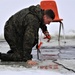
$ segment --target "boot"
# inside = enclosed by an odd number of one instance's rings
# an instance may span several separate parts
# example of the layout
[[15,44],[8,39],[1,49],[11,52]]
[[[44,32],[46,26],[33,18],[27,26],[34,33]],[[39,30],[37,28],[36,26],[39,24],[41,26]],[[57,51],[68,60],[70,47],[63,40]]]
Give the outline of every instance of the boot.
[[4,53],[0,53],[0,57],[1,61],[10,61],[17,62],[22,61],[22,57],[17,53],[12,53],[6,54]]

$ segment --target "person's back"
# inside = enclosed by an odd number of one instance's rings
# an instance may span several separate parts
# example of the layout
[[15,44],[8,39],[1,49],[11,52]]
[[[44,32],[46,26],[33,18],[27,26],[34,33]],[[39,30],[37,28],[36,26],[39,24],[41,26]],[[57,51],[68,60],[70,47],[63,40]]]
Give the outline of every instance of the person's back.
[[[6,22],[11,21],[11,26],[12,26],[12,22],[13,22],[13,24],[16,29],[18,33],[18,29],[20,33],[20,30],[23,30],[23,28],[26,28],[25,26],[27,26],[28,25],[28,20],[26,19],[26,17],[28,14],[32,14],[37,17],[36,18],[38,18],[39,19],[39,21],[41,20],[43,15],[42,15],[42,11],[39,5],[36,6],[30,6],[29,8],[25,8],[25,9],[23,9],[18,12],[10,17],[8,21]],[[22,28],[22,29],[21,28]],[[25,29],[24,30],[25,30]]]

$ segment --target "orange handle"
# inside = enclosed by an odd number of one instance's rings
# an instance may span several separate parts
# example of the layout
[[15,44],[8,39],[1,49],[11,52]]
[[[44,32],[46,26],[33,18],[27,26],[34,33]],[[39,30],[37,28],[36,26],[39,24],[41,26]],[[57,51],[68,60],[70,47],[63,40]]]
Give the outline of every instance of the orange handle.
[[38,49],[40,49],[40,48],[43,43],[41,41],[39,45],[38,43]]

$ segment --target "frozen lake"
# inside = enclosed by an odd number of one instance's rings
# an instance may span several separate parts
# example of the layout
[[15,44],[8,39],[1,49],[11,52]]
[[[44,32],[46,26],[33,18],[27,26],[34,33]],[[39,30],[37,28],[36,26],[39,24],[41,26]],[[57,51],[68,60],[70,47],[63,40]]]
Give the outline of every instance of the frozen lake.
[[[75,70],[75,42],[74,44],[75,40],[75,39],[67,39],[66,41],[65,39],[66,43],[64,43],[64,39],[63,41],[62,39],[60,43],[61,45],[59,48],[58,41],[56,40],[52,40],[49,42],[45,42],[48,40],[43,40],[42,39],[43,43],[40,49],[41,52],[40,57],[41,61],[38,61],[37,58],[37,51],[35,47],[34,47],[32,51],[33,59],[34,60],[38,62],[39,64],[37,66],[29,67],[23,65],[24,63],[16,65],[17,64],[10,65],[6,65],[2,64],[2,66],[0,63],[0,75],[4,75],[3,72],[3,71],[9,75],[9,73],[15,72],[14,73],[14,74],[18,74],[18,71],[19,73],[20,71],[19,75],[20,74],[24,75],[23,74],[25,70],[25,73],[30,75],[31,72],[34,75],[34,72],[35,74],[36,75],[37,75],[35,72],[39,72],[37,73],[43,72],[40,74],[46,75],[50,75],[49,73],[47,74],[43,74],[45,70],[46,71],[49,71],[47,72],[53,73],[53,75],[54,75],[54,71],[55,72],[62,74],[69,75],[73,74]],[[0,41],[0,52],[6,53],[9,49],[10,51],[10,49],[8,45],[5,41]],[[62,65],[70,69],[71,69],[73,70],[69,70],[65,68],[64,68]],[[55,62],[56,62],[63,65],[56,64]],[[57,60],[54,62],[53,63],[53,60]],[[28,71],[30,72],[29,74]]]

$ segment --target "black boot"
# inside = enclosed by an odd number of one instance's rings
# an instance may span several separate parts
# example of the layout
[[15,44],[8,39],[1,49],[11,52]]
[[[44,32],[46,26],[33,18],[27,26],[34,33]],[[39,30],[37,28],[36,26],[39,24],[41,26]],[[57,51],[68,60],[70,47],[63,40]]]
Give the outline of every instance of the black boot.
[[17,53],[11,53],[7,54],[3,53],[0,53],[0,57],[1,61],[5,61],[9,62],[13,61],[11,62],[21,62],[22,61],[22,57]]

